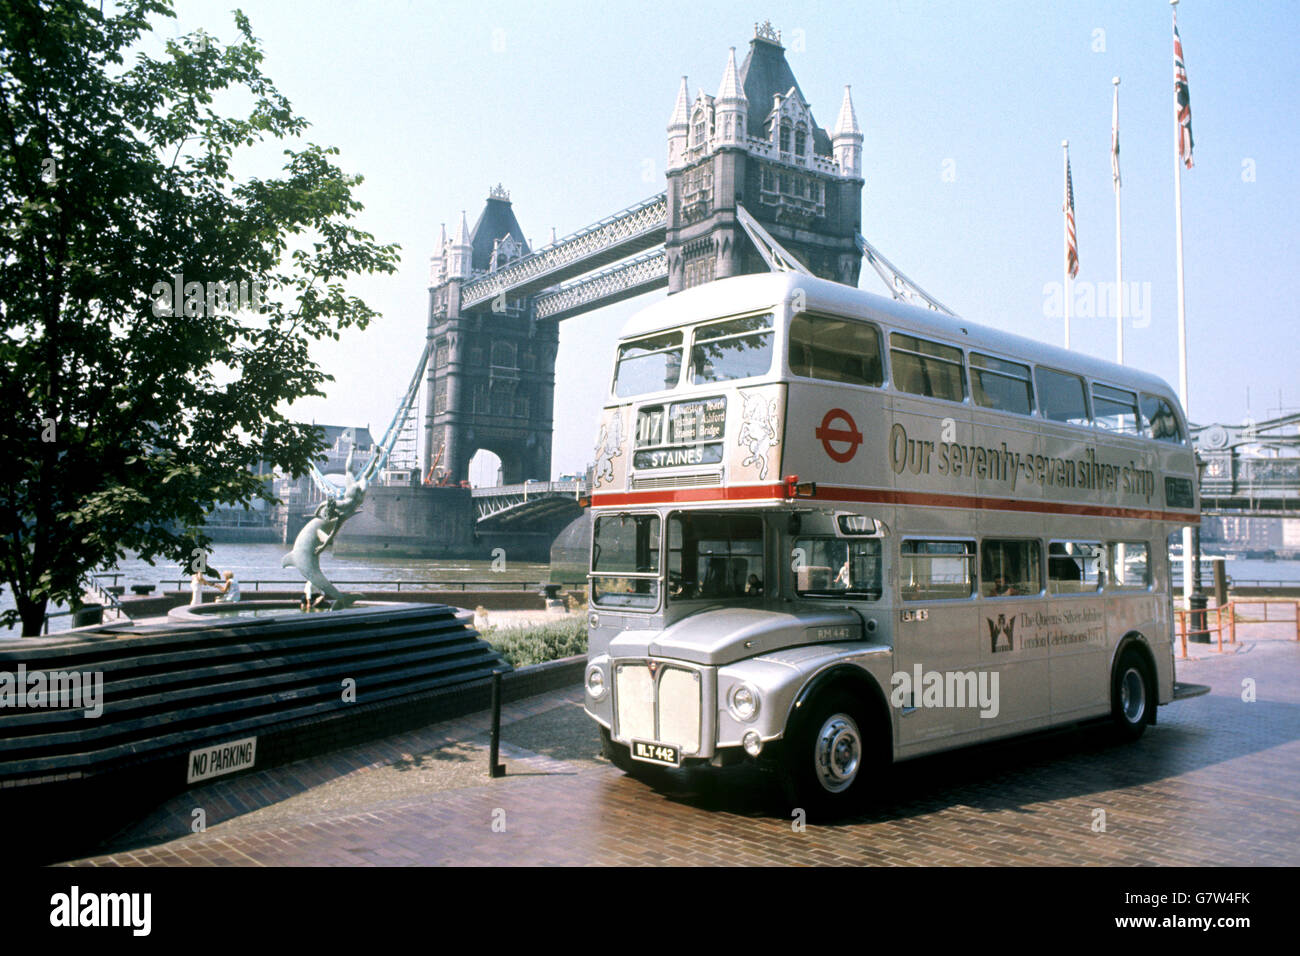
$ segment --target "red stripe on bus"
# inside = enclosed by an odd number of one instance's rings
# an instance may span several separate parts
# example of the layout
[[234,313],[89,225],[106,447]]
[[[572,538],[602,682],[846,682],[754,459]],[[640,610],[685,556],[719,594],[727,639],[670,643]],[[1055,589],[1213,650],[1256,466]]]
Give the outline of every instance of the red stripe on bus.
[[708,501],[779,500],[785,499],[785,485],[778,483],[774,484],[724,487],[670,489],[620,493],[592,493],[592,506],[645,505],[668,503]]
[[[1200,514],[1131,508],[945,494],[854,488],[819,484],[815,495],[796,499],[802,501],[814,500],[991,510],[1113,518],[1134,518],[1192,524],[1200,523]],[[649,505],[709,501],[743,501],[785,499],[784,485],[775,484],[738,486],[725,488],[666,489],[640,492],[592,494],[592,506]]]
[[1200,515],[1132,508],[1072,504],[1059,502],[1023,500],[975,496],[865,489],[818,485],[816,498],[829,500],[986,510],[1000,510],[1097,517],[1136,518],[1151,520],[1174,521],[1186,524],[1200,523]]

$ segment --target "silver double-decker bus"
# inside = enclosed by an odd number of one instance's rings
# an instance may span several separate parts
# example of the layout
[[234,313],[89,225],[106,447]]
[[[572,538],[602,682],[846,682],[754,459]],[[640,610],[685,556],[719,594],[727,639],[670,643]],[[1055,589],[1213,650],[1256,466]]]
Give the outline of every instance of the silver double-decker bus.
[[854,805],[892,762],[1061,724],[1108,717],[1126,737],[1136,738],[1175,695],[1168,536],[1199,520],[1196,468],[1183,414],[1170,386],[1155,376],[800,274],[728,278],[675,295],[632,318],[621,338],[596,444],[585,709],[600,726],[605,754],[619,767],[714,765],[756,760],[780,770],[793,805],[823,814]]

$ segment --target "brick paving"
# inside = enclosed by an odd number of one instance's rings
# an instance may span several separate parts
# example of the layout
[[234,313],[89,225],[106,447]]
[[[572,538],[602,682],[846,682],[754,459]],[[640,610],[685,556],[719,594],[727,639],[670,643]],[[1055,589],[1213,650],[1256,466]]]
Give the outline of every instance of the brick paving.
[[[1098,729],[1073,729],[897,765],[869,813],[837,824],[794,826],[769,778],[744,767],[713,774],[652,773],[646,780],[627,777],[599,758],[596,728],[581,712],[579,687],[504,706],[502,756],[510,775],[493,781],[486,778],[487,713],[197,788],[175,798],[111,841],[104,853],[72,864],[98,866],[217,865],[647,865],[1300,865],[1300,645],[1269,630],[1222,655],[1195,647],[1192,660],[1178,663],[1179,680],[1212,685],[1212,694],[1160,708],[1160,723],[1135,744],[1118,744]],[[190,833],[194,808],[206,812],[207,831]],[[1243,681],[1254,681],[1255,702],[1243,701]],[[1094,828],[1104,810],[1104,833]]]

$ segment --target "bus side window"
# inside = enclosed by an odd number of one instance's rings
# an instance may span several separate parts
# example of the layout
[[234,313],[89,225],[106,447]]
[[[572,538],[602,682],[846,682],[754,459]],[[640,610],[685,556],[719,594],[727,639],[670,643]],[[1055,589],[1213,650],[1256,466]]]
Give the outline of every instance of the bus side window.
[[1150,436],[1157,440],[1182,444],[1185,440],[1177,417],[1169,403],[1163,399],[1143,393],[1141,397],[1141,406],[1142,416]]
[[1038,595],[1041,590],[1041,547],[1038,539],[1008,540],[985,539],[981,546],[981,594],[986,597],[1019,596]]
[[976,554],[974,541],[922,540],[906,540],[900,544],[900,587],[903,599],[908,601],[957,599],[970,597],[974,592],[975,574],[974,563]]
[[1091,421],[1083,381],[1079,376],[1036,366],[1035,373],[1040,408],[1045,419],[1080,425],[1090,425]]
[[1090,593],[1098,591],[1102,583],[1102,546],[1096,542],[1052,542],[1049,546],[1048,573],[1050,594]]
[[858,321],[799,313],[791,321],[789,332],[789,363],[793,374],[856,385],[881,386],[883,379],[882,374],[880,334],[874,326]]
[[1115,587],[1145,589],[1151,582],[1148,546],[1146,542],[1133,542],[1110,542],[1111,562],[1111,580]]

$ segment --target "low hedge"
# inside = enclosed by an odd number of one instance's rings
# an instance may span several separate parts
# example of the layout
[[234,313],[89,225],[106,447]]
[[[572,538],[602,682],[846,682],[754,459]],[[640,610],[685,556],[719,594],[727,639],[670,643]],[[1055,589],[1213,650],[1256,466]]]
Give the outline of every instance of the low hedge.
[[482,637],[492,645],[515,668],[551,661],[587,652],[587,625],[584,618],[578,617],[555,622],[514,628],[489,627],[480,632]]

